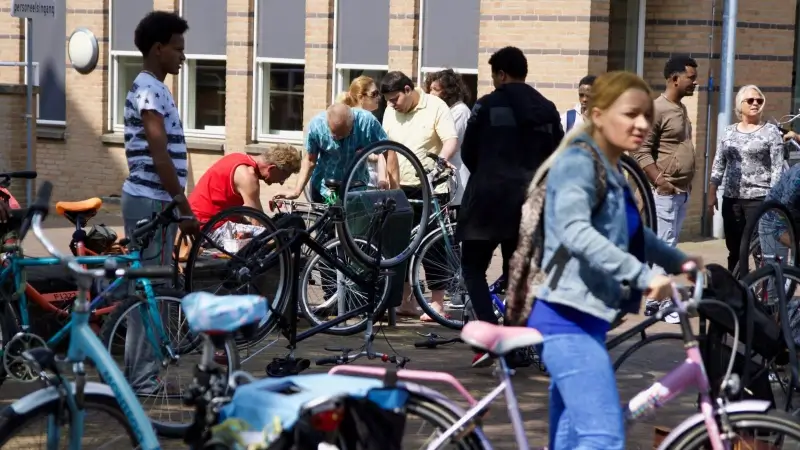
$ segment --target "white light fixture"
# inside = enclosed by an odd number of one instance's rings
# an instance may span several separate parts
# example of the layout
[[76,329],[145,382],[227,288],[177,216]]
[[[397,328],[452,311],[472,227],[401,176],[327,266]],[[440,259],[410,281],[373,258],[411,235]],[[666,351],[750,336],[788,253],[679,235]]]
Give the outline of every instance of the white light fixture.
[[95,36],[89,29],[80,27],[76,29],[71,35],[68,42],[68,57],[74,69],[81,74],[90,74],[97,66],[99,55],[99,49],[98,42]]

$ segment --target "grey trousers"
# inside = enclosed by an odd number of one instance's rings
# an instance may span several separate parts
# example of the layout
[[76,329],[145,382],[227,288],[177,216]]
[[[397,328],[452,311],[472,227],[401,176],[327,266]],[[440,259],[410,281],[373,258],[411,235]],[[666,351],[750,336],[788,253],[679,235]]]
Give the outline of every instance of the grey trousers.
[[[157,379],[160,362],[155,360],[152,345],[146,334],[140,310],[136,309],[127,316],[127,329],[124,352],[125,376],[137,394],[148,394],[158,388],[159,384]],[[123,192],[121,200],[121,207],[126,237],[130,236],[139,220],[152,218],[154,213],[158,213],[164,210],[169,202],[142,197],[133,196]],[[173,224],[157,231],[154,238],[142,252],[142,264],[146,266],[161,265],[170,265],[172,261],[174,244],[177,233],[177,224]],[[160,281],[154,280],[154,284]]]

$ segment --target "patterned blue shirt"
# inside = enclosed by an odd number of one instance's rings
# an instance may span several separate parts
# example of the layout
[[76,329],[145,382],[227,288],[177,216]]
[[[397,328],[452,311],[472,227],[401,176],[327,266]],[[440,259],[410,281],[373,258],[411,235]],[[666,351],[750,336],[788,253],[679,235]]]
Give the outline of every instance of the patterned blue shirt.
[[[778,181],[770,190],[764,201],[774,200],[779,202],[788,208],[792,216],[792,220],[800,219],[800,164],[795,164],[789,170],[785,171]],[[779,217],[776,213],[768,212],[762,219],[760,224],[761,232],[767,232],[777,239],[781,234],[785,232],[788,226],[785,218]]]
[[[339,180],[343,183],[347,171],[354,162],[358,151],[376,142],[388,139],[380,123],[371,112],[358,108],[352,108],[354,119],[353,127],[350,135],[340,140],[334,140],[328,125],[326,112],[321,112],[310,121],[305,145],[308,153],[317,156],[317,164],[311,177],[312,189],[318,190],[323,196],[328,196],[330,192],[328,188],[324,186],[324,180],[329,179]],[[358,169],[355,179],[366,183],[370,180],[366,164],[362,164]]]

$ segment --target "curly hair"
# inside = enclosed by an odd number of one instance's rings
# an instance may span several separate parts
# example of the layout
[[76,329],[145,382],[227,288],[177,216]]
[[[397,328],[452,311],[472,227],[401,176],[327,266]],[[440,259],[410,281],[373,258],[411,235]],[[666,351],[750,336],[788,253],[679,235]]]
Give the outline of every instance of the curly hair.
[[469,105],[470,99],[470,95],[469,90],[460,75],[456,73],[451,69],[448,69],[436,72],[429,73],[425,79],[424,84],[424,88],[425,92],[430,93],[431,86],[434,82],[438,82],[442,89],[443,93],[442,101],[443,99],[449,108],[459,101]]
[[272,164],[282,171],[291,174],[299,173],[301,162],[301,152],[291,145],[285,144],[277,144],[277,145],[269,149],[262,154],[268,164]]

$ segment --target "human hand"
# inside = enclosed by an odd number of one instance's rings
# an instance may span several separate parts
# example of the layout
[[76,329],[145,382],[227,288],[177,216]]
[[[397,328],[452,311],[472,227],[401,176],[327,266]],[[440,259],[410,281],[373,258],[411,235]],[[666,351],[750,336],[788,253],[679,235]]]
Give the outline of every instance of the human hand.
[[665,275],[658,274],[653,277],[648,285],[648,287],[645,292],[647,298],[658,300],[662,300],[667,298],[671,298],[672,294],[672,279]]
[[388,179],[380,179],[379,181],[378,179],[377,185],[378,189],[383,190],[388,190],[389,188],[389,183]]
[[273,200],[294,200],[300,197],[300,193],[293,191],[286,190],[273,196]]
[[674,195],[677,191],[674,185],[668,181],[664,181],[656,187],[656,192],[660,195]]
[[799,141],[800,141],[800,136],[796,133],[794,131],[790,131],[783,135],[783,139],[785,143],[793,139]]
[[714,215],[714,211],[718,209],[718,200],[716,196],[710,196],[708,197],[707,206],[708,213],[711,217],[712,216]]
[[200,228],[200,224],[195,217],[190,217],[192,218],[187,218],[179,222],[179,228],[183,234],[189,235],[193,236],[199,234]]

